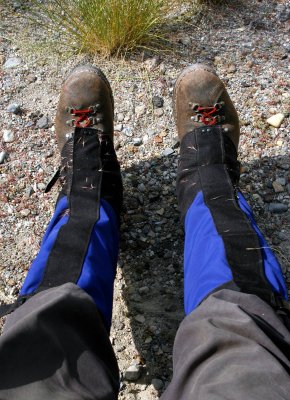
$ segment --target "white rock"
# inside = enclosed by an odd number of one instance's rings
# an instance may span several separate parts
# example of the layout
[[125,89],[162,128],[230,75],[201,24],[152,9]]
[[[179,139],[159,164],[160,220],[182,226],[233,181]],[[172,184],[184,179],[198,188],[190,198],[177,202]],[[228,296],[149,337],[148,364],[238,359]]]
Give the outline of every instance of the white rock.
[[141,368],[139,365],[135,364],[133,365],[132,365],[125,371],[124,376],[126,380],[133,381],[137,381],[141,374]]
[[139,105],[141,106],[136,106],[135,108],[135,112],[137,116],[141,116],[142,115],[146,112],[146,108],[145,105]]
[[7,143],[13,142],[15,138],[14,139],[14,135],[12,131],[8,130],[4,130],[3,133],[3,141]]
[[278,128],[280,127],[285,117],[285,115],[281,113],[277,113],[279,114],[274,115],[271,117],[267,119],[267,123],[272,126]]

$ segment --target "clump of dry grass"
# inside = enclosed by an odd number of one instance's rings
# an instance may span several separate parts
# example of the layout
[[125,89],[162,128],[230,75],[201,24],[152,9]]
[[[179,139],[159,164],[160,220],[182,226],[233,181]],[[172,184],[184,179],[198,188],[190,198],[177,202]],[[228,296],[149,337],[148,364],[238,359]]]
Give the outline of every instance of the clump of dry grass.
[[56,31],[60,33],[59,40],[64,40],[67,46],[81,52],[93,54],[98,53],[105,56],[123,53],[142,46],[148,47],[156,45],[163,37],[163,27],[173,6],[174,1],[158,0],[52,0],[49,2],[44,2],[34,1],[34,7],[33,18],[45,25],[47,29],[55,33]]

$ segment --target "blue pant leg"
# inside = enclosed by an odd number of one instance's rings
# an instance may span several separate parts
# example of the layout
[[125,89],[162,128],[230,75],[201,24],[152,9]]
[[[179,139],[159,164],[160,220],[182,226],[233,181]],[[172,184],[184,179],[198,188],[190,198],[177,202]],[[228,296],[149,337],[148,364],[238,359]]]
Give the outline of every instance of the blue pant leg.
[[[184,260],[184,293],[185,311],[187,315],[198,306],[201,301],[210,293],[217,288],[233,279],[232,272],[227,260],[225,248],[222,238],[218,233],[209,208],[205,204],[202,192],[199,192],[187,212],[185,220],[185,237]],[[260,232],[254,219],[250,208],[243,196],[239,193],[239,205],[248,218],[258,237],[262,252],[265,275],[271,286],[274,291],[281,294],[283,298],[287,299],[287,291],[280,265]]]
[[[100,216],[93,229],[80,276],[76,284],[87,292],[94,300],[103,318],[106,328],[110,330],[112,312],[113,290],[113,286],[117,262],[119,247],[119,232],[118,223],[115,211],[105,200],[101,200],[100,211]],[[38,287],[44,275],[46,265],[49,255],[56,240],[59,231],[61,227],[68,222],[69,217],[67,214],[68,207],[67,198],[63,197],[57,204],[53,217],[49,224],[41,244],[39,252],[31,266],[20,293],[22,295],[26,295],[34,292]]]

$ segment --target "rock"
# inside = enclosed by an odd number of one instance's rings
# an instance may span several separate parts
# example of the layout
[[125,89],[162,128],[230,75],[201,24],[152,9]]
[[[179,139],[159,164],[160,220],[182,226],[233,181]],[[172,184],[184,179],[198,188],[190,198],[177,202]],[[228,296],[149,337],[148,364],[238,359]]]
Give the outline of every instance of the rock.
[[142,138],[133,138],[133,142],[134,146],[140,146],[142,143]]
[[232,64],[230,65],[229,66],[227,70],[229,73],[235,73],[237,69],[236,66],[237,65]]
[[154,58],[147,59],[144,63],[146,67],[149,71],[153,70],[159,65],[161,61],[159,57],[152,57]]
[[146,109],[145,105],[139,105],[141,106],[136,106],[135,108],[135,112],[137,116],[138,117],[143,115],[144,113],[145,115]]
[[142,370],[141,366],[137,364],[134,364],[130,366],[129,367],[125,372],[124,375],[125,379],[130,381],[134,381],[138,380],[138,379],[141,375]]
[[2,164],[4,162],[8,155],[8,153],[4,151],[1,151],[0,154],[0,164]]
[[287,22],[290,18],[290,7],[289,7],[286,5],[280,12],[278,15],[279,20],[282,22]]
[[21,63],[21,59],[17,57],[12,57],[7,59],[3,66],[4,69],[10,69],[18,67]]
[[15,114],[19,114],[21,110],[21,109],[20,105],[16,103],[11,103],[13,104],[8,105],[7,110],[7,112]]
[[275,192],[276,193],[280,193],[284,191],[284,189],[282,185],[281,185],[277,180],[273,182],[273,188]]
[[12,131],[8,130],[4,130],[3,133],[3,141],[7,143],[13,142],[14,140],[14,133]]
[[121,132],[123,128],[123,124],[119,124],[115,126],[114,130],[120,132]]
[[162,108],[159,108],[155,109],[154,113],[157,117],[161,117],[163,114],[164,113]]
[[30,197],[34,192],[33,188],[30,186],[28,186],[25,191],[25,195],[26,197]]
[[24,209],[20,211],[20,214],[25,217],[26,217],[30,214],[30,210],[28,209]]
[[270,203],[269,207],[269,211],[276,214],[280,214],[286,212],[288,208],[289,207],[285,204],[279,203]]
[[159,108],[163,107],[164,103],[164,101],[162,97],[158,96],[153,96],[152,101],[154,108]]
[[275,182],[279,183],[280,185],[285,186],[286,184],[286,179],[284,177],[280,177],[278,178],[277,178]]
[[166,148],[162,153],[163,156],[169,156],[173,154],[174,152],[175,151],[171,148]]
[[46,186],[44,183],[38,183],[37,186],[38,189],[41,190],[45,190]]
[[49,127],[50,123],[50,121],[48,117],[46,116],[41,117],[39,120],[38,120],[36,124],[36,128],[41,129],[47,129]]
[[145,192],[146,190],[146,188],[144,184],[142,183],[141,182],[138,186],[138,190],[141,192]]
[[140,323],[143,324],[145,322],[145,318],[144,315],[138,314],[139,315],[135,316],[135,320]]
[[125,127],[122,132],[128,137],[132,137],[133,133],[132,134],[132,129],[128,127]]
[[185,35],[180,39],[180,41],[181,43],[187,46],[191,44],[191,38],[189,36]]
[[267,123],[272,126],[278,128],[280,127],[285,117],[285,115],[281,113],[277,113],[279,114],[276,114],[267,119]]
[[159,379],[155,378],[153,379],[152,379],[151,383],[153,387],[157,390],[161,390],[163,386],[163,381]]
[[117,121],[119,122],[123,122],[124,120],[124,114],[123,113],[119,113],[117,116]]

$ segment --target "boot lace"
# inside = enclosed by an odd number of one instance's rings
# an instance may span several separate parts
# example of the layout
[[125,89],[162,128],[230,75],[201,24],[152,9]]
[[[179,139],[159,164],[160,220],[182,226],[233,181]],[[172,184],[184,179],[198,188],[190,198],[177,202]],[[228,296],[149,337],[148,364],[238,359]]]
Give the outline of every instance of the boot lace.
[[225,117],[224,116],[219,114],[224,104],[223,102],[219,102],[221,103],[217,103],[213,106],[205,107],[198,104],[190,104],[195,115],[190,118],[194,121],[201,123],[207,126],[212,126],[220,123],[224,121]]

